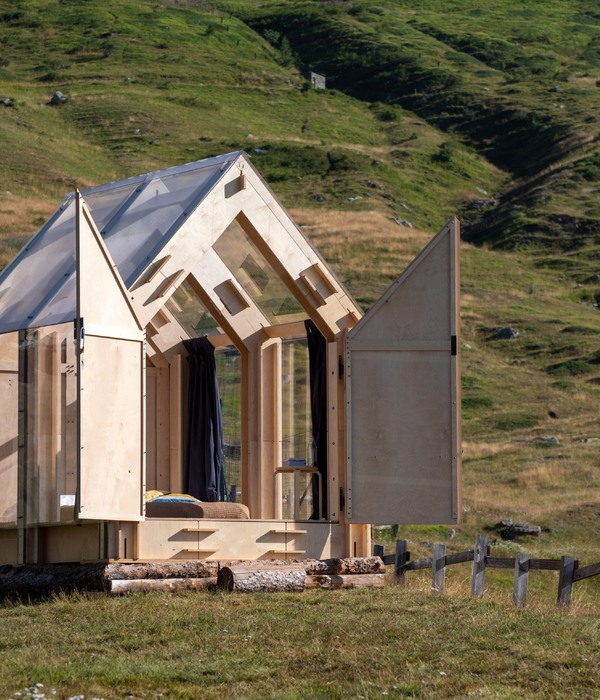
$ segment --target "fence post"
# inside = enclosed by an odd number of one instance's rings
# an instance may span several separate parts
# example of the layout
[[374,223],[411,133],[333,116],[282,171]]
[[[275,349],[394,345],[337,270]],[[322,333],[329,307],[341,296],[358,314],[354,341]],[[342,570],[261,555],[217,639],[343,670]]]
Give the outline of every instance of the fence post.
[[574,557],[568,556],[563,556],[561,559],[561,564],[559,580],[557,604],[560,606],[566,607],[570,605],[573,580],[576,567],[576,561]]
[[394,571],[395,579],[395,583],[398,585],[404,585],[405,583],[404,567],[408,561],[410,554],[407,548],[408,544],[406,540],[399,540],[396,542],[395,561]]
[[471,593],[473,597],[482,597],[484,592],[484,581],[485,561],[487,554],[488,536],[480,534],[477,536],[474,553],[474,557],[472,571],[472,580]]
[[383,558],[384,554],[384,546],[382,545],[374,545],[374,549],[373,554],[376,558],[377,557]]
[[516,556],[515,563],[514,581],[513,590],[513,602],[516,607],[525,607],[526,603],[528,584],[529,562],[529,555],[521,553]]
[[433,544],[432,567],[432,589],[439,593],[443,593],[445,584],[446,544]]

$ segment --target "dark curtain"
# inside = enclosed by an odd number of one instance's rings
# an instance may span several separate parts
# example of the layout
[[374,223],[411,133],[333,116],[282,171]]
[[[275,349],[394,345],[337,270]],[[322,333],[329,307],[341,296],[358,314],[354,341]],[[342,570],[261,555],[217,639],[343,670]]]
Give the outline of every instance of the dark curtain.
[[[326,382],[327,378],[326,367],[327,344],[324,337],[312,320],[306,320],[305,325],[308,343],[310,380],[311,415],[312,423],[312,436],[315,448],[315,464],[321,475],[322,493],[317,496],[321,499],[323,517],[327,519],[327,399]],[[318,509],[315,503],[312,519],[318,519]],[[313,493],[317,492],[317,479],[313,478]]]
[[214,349],[206,337],[183,340],[184,346],[188,353],[189,375],[188,400],[188,432],[187,439],[186,492],[203,501],[219,501],[225,499],[225,488],[221,407],[217,379]]

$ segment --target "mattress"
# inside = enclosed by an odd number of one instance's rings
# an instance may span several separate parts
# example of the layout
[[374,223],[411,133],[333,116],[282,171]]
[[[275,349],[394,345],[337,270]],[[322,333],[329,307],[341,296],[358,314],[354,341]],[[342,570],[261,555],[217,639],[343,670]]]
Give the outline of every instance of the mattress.
[[146,518],[186,518],[209,519],[249,519],[250,515],[248,507],[241,503],[223,502],[205,502],[194,500],[169,501],[169,500],[156,499],[146,502]]

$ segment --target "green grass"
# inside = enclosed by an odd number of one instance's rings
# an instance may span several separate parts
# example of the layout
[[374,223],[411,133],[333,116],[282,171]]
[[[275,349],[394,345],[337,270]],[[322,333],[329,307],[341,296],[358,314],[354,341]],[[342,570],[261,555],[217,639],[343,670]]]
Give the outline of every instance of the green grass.
[[597,671],[600,655],[599,619],[582,608],[576,616],[562,613],[540,603],[524,613],[494,599],[470,600],[459,591],[446,598],[419,591],[419,585],[407,588],[294,594],[214,595],[201,593],[176,595],[139,595],[118,599],[70,596],[32,604],[5,604],[0,607],[3,635],[0,645],[0,690],[5,697],[40,682],[45,687],[39,691],[65,698],[84,693],[86,697],[123,698],[218,698],[224,695],[248,698],[300,698],[465,697],[470,694],[504,697],[594,697],[599,689]]
[[500,431],[508,431],[531,428],[535,426],[539,423],[539,419],[535,416],[527,413],[509,413],[498,419],[495,424],[495,428]]

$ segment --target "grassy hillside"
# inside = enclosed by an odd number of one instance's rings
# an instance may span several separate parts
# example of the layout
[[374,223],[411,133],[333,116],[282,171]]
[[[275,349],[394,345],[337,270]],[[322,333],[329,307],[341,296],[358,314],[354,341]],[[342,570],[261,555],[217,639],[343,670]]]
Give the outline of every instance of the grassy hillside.
[[[463,220],[463,406],[465,522],[452,546],[462,547],[476,531],[508,515],[544,525],[543,538],[522,546],[550,554],[572,553],[587,561],[599,559],[600,489],[598,403],[600,388],[600,272],[599,13],[595,0],[555,0],[524,5],[516,0],[491,0],[487,3],[428,0],[253,0],[135,0],[0,0],[0,265],[5,263],[70,190],[243,147],[358,300],[367,307],[453,212]],[[404,533],[418,542],[446,536],[445,529],[406,528]],[[329,89],[314,91],[306,81],[308,68],[327,75]],[[513,326],[520,334],[509,340],[494,339],[495,327]],[[61,107],[47,104],[57,89],[69,98]]]
[[[599,122],[600,14],[594,1],[566,2],[558,1],[525,7],[519,2],[463,3],[413,2],[287,2],[250,4],[231,0],[228,5],[267,38],[279,45],[285,40],[303,67],[326,73],[331,85],[366,102],[381,102],[411,110],[447,134],[453,134],[512,177],[497,195],[477,203],[482,211],[468,212],[467,217],[473,224],[467,238],[513,248],[523,246],[564,251],[597,246],[600,231],[598,202]],[[451,147],[438,154],[438,160],[451,170],[457,167]]]
[[[495,191],[504,176],[471,149],[399,107],[368,103],[337,91],[310,91],[298,66],[239,19],[207,3],[93,2],[1,2],[0,7],[3,46],[0,50],[0,90],[14,101],[14,106],[1,108],[5,167],[0,175],[0,189],[19,195],[56,195],[76,184],[87,184],[241,148],[250,151],[260,169],[288,204],[355,209],[375,206],[424,228],[434,229],[467,198],[478,196],[476,188]],[[57,88],[70,98],[64,106],[52,107],[46,103]],[[452,168],[437,157],[450,149],[457,159]]]

